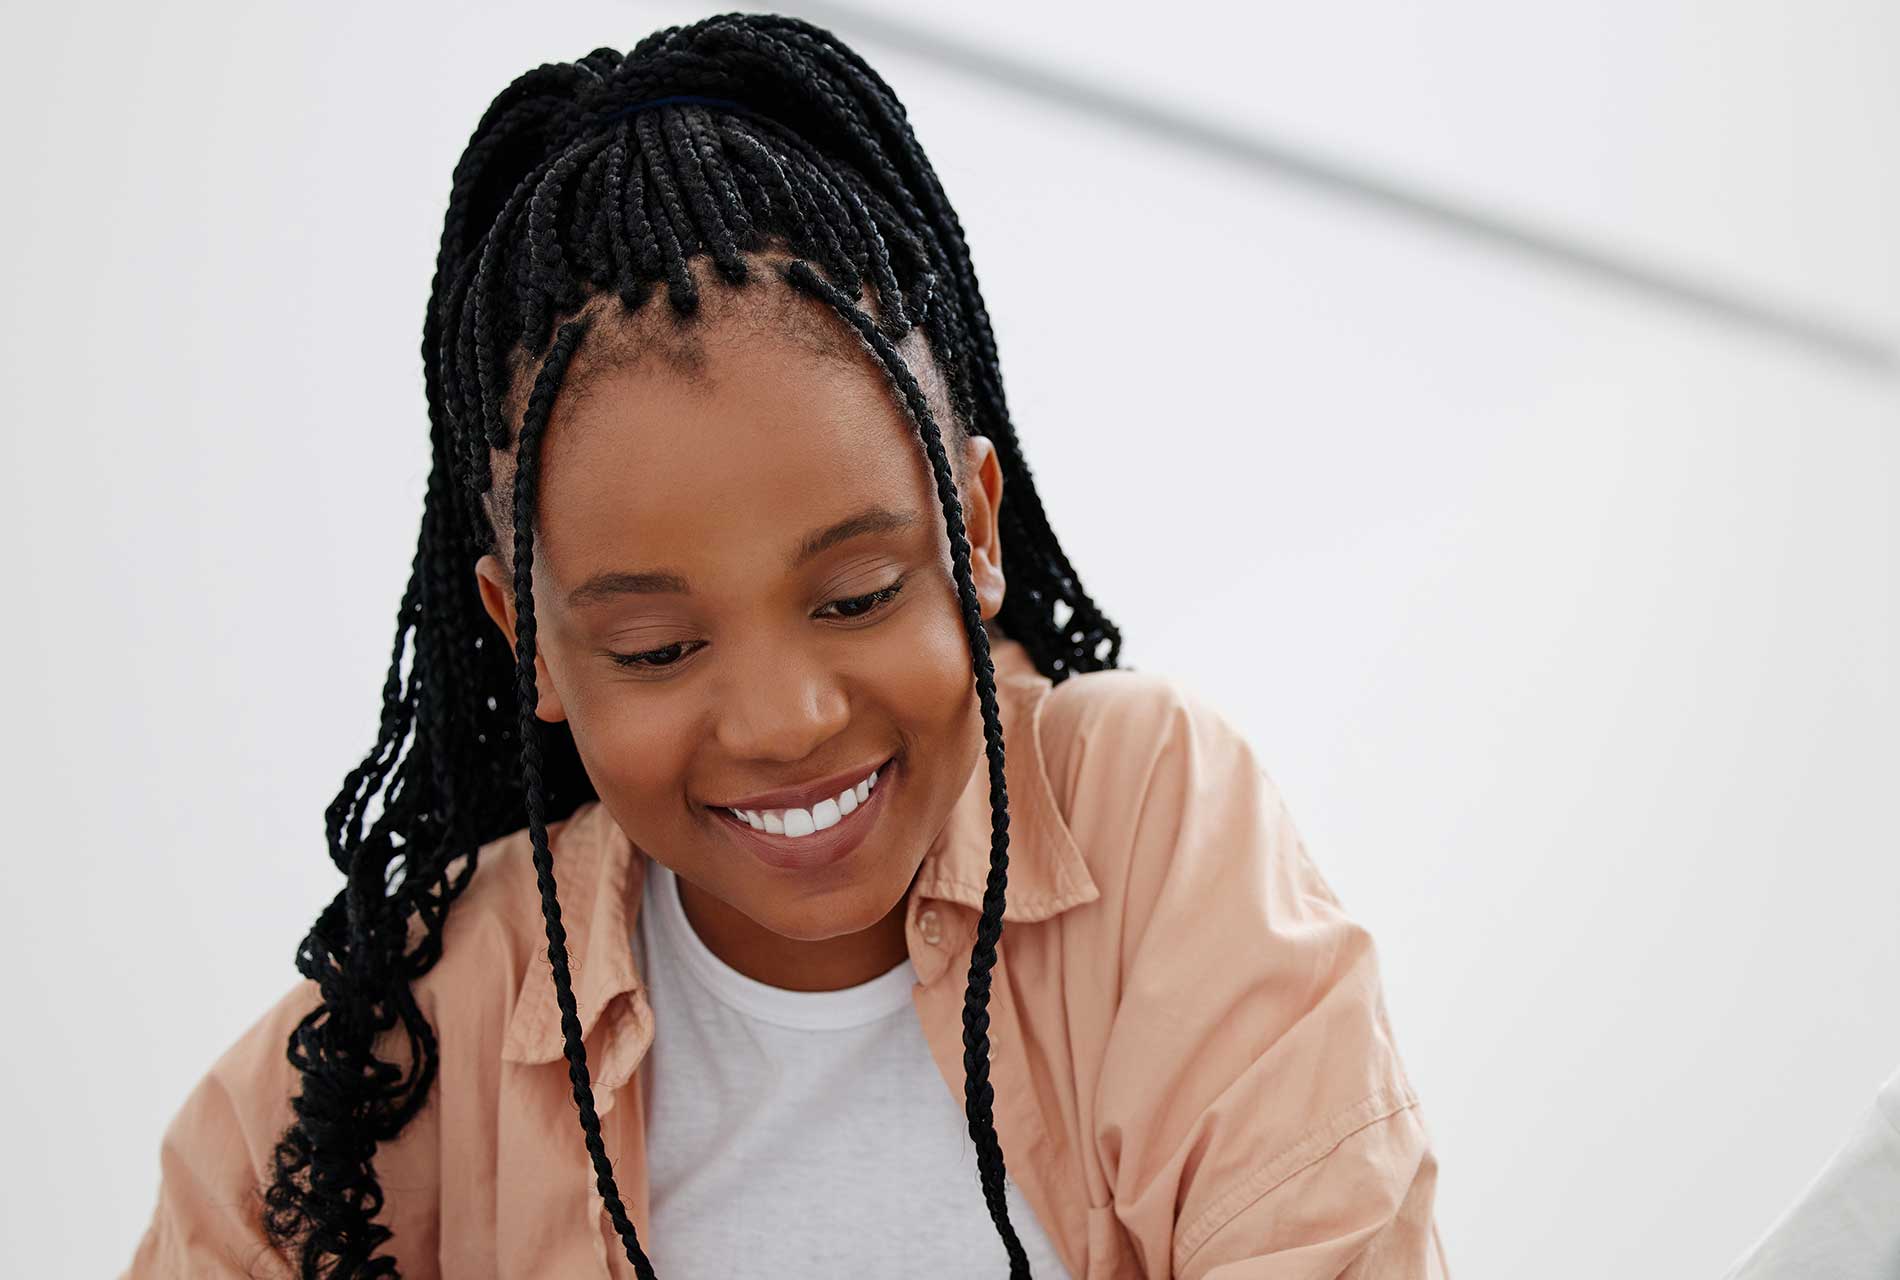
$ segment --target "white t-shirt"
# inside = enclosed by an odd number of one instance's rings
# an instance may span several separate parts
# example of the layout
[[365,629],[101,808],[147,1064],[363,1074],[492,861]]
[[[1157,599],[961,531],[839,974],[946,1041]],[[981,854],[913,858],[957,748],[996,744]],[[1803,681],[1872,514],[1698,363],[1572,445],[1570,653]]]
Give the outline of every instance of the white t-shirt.
[[1854,1133],[1760,1241],[1728,1272],[1724,1280],[1887,1280],[1900,1275],[1900,1072],[1896,1072],[1879,1090]]
[[[794,992],[760,983],[730,968],[707,948],[686,919],[671,870],[651,860],[634,942],[655,1018],[655,1039],[640,1072],[646,1087],[651,1234],[643,1243],[659,1274],[672,1280],[772,1278],[799,1275],[998,1279],[1009,1274],[1007,1255],[983,1199],[964,1114],[933,1061],[911,1001],[916,974],[909,960],[860,986],[829,992]],[[1005,1186],[1010,1218],[1038,1279],[1068,1280],[1057,1253],[1012,1180]]]

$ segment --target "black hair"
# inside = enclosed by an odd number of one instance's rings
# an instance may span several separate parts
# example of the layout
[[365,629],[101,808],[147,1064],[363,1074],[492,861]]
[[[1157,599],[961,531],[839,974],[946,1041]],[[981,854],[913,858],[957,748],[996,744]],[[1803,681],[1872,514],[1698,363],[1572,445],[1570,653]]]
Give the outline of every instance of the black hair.
[[[348,775],[325,817],[330,856],[348,880],[297,948],[296,965],[322,995],[288,1040],[303,1086],[274,1154],[263,1219],[273,1244],[297,1248],[302,1276],[396,1276],[372,1156],[419,1111],[437,1074],[438,1044],[411,987],[441,956],[444,918],[475,872],[481,845],[526,827],[532,846],[574,1099],[604,1203],[638,1275],[652,1277],[604,1151],[573,994],[546,823],[596,798],[567,726],[537,720],[531,562],[541,439],[568,370],[605,304],[633,313],[661,291],[678,325],[697,314],[703,278],[736,289],[770,271],[830,308],[884,368],[927,453],[947,527],[984,729],[992,813],[991,864],[971,959],[963,1016],[966,1113],[983,1195],[1017,1277],[1029,1268],[1006,1209],[1004,1161],[992,1118],[987,1007],[1007,888],[1009,820],[994,670],[973,584],[961,507],[938,421],[898,343],[920,330],[946,385],[953,433],[988,437],[1006,480],[999,524],[1007,589],[997,624],[1050,680],[1116,666],[1121,634],[1087,594],[1049,527],[1008,416],[992,330],[960,225],[891,88],[830,32],[784,16],[725,15],[651,34],[626,55],[608,48],[525,72],[492,101],[455,169],[421,346],[433,457],[411,577],[401,601],[375,748]],[[497,635],[480,599],[472,563],[500,541],[484,500],[495,481],[490,459],[512,451],[512,571],[517,612],[515,653]],[[399,1026],[407,1043],[406,1066],[377,1057],[375,1041]],[[516,370],[533,375],[515,428]]]

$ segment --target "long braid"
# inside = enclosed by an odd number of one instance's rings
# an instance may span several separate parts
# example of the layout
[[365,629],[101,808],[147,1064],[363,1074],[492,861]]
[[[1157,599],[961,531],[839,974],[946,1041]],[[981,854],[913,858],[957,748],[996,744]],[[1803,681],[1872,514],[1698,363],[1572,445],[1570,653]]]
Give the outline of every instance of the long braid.
[[654,1271],[638,1244],[636,1232],[620,1196],[604,1149],[571,978],[564,930],[547,832],[535,674],[536,628],[532,587],[532,525],[539,466],[539,442],[569,361],[586,328],[586,321],[564,323],[535,382],[519,435],[514,493],[514,594],[518,605],[516,625],[517,674],[516,679],[527,823],[543,910],[570,1079],[587,1149],[596,1172],[597,1184],[612,1220],[642,1280],[654,1280]]
[[1006,898],[1009,820],[1004,772],[1004,742],[995,692],[994,669],[970,569],[970,550],[958,494],[947,455],[924,392],[892,342],[854,301],[801,260],[786,268],[788,279],[834,308],[877,354],[916,424],[934,474],[952,548],[955,583],[972,651],[990,773],[992,841],[989,873],[970,966],[964,1012],[966,1120],[977,1151],[979,1176],[988,1206],[1011,1261],[1011,1277],[1028,1277],[1028,1261],[1008,1216],[1004,1187],[1005,1169],[992,1115],[993,1091],[989,1082],[988,998]]
[[[1009,494],[999,521],[1008,591],[997,622],[1049,679],[1116,666],[1120,633],[1086,594],[1049,526],[1008,417],[992,332],[961,228],[890,87],[833,36],[798,20],[730,15],[650,34],[625,56],[610,48],[527,71],[490,103],[454,172],[421,346],[434,459],[411,578],[403,595],[375,743],[325,812],[329,852],[347,881],[298,947],[298,970],[318,983],[321,999],[286,1047],[304,1082],[276,1151],[264,1222],[274,1242],[298,1248],[302,1276],[396,1276],[372,1157],[422,1106],[435,1079],[440,1048],[411,988],[440,958],[446,914],[475,871],[480,846],[526,827],[532,847],[575,1102],[598,1189],[638,1275],[652,1277],[604,1152],[571,981],[546,825],[596,797],[567,726],[536,719],[532,554],[541,443],[574,357],[616,301],[624,318],[661,296],[680,325],[699,312],[698,257],[735,289],[762,278],[809,294],[850,327],[883,369],[925,449],[943,511],[983,723],[992,811],[991,858],[964,1001],[965,1108],[983,1194],[1016,1276],[1028,1276],[1028,1261],[1009,1217],[989,1072],[988,1003],[1006,903],[1009,818],[994,668],[976,597],[951,448],[980,433],[994,444]],[[475,587],[473,559],[509,549],[517,616],[515,651],[499,641]],[[951,413],[942,426],[897,344],[918,330],[945,382]],[[376,1056],[377,1037],[399,1027],[408,1050],[392,1063]],[[494,460],[512,458],[512,503],[497,500]],[[762,256],[780,259],[777,272],[750,271]]]

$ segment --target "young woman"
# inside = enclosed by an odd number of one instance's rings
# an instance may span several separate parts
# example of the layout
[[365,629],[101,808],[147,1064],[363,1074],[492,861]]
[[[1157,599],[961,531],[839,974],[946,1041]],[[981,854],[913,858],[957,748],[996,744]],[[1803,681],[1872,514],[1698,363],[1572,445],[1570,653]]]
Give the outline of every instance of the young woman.
[[990,325],[958,221],[889,87],[834,36],[784,17],[725,16],[526,73],[494,100],[455,171],[422,347],[435,460],[374,747],[326,815],[331,854],[348,879],[297,952],[302,979],[214,1066],[166,1131],[157,1208],[130,1276],[965,1276],[1418,1277],[1444,1274],[1431,1210],[1437,1166],[1387,1025],[1371,939],[1342,914],[1250,748],[1219,715],[1160,677],[1116,669],[1119,632],[1086,593],[1045,518],[1006,409]]

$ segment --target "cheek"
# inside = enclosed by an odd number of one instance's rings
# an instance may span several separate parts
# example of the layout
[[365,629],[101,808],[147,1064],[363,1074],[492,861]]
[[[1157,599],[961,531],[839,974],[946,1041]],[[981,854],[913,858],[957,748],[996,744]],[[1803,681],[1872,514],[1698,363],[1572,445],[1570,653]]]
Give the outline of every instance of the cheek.
[[918,801],[940,821],[965,785],[984,752],[983,726],[966,631],[952,591],[946,584],[942,601],[933,601],[927,616],[900,630],[881,665],[886,674],[880,700],[893,709],[905,742],[918,748],[912,759],[913,777],[921,784]]
[[959,729],[967,717],[978,714],[968,638],[953,592],[946,583],[939,597],[917,603],[931,607],[912,610],[905,626],[889,628],[891,634],[882,646],[880,669],[887,674],[883,677],[886,705],[900,709],[915,731],[937,734]]
[[679,806],[680,780],[687,770],[696,737],[690,717],[670,706],[666,696],[635,697],[617,696],[612,685],[578,691],[572,698],[564,694],[568,723],[586,771],[611,811],[621,817],[638,814],[660,814]]

